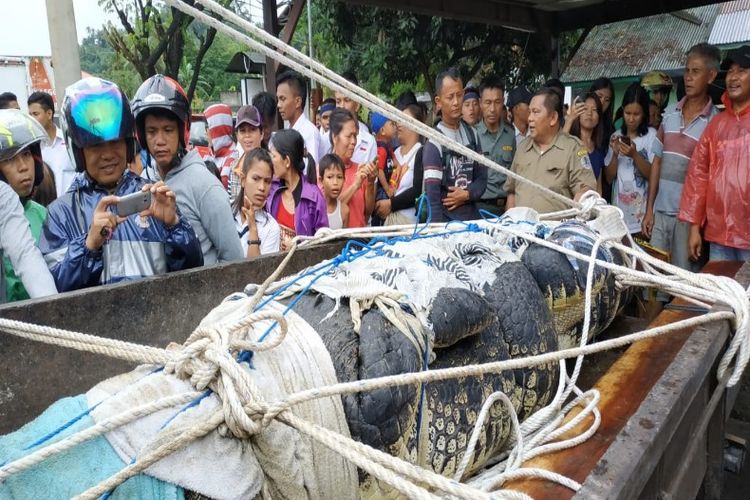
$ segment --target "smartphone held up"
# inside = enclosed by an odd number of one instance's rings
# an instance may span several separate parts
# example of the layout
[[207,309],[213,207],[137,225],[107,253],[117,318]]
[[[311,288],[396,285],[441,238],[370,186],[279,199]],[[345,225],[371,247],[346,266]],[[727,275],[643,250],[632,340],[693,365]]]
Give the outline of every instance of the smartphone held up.
[[131,215],[139,213],[149,208],[152,200],[152,196],[150,191],[140,192],[134,193],[121,197],[116,206],[116,212],[119,217],[127,217]]

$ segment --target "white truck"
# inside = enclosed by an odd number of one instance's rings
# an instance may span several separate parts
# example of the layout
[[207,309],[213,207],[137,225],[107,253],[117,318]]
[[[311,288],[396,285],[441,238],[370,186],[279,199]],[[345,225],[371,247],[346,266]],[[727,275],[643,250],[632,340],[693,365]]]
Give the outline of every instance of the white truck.
[[27,111],[27,99],[30,94],[38,90],[48,92],[54,96],[54,86],[52,78],[52,72],[49,57],[13,57],[0,55],[0,93],[11,92],[17,96],[19,104],[22,110]]

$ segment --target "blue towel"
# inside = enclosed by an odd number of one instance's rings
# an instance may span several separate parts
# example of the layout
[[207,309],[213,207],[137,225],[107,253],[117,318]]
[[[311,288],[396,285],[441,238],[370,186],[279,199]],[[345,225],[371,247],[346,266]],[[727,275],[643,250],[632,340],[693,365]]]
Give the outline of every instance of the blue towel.
[[[104,437],[100,436],[47,459],[33,467],[10,477],[0,485],[0,499],[29,499],[33,498],[68,499],[98,484],[126,466]],[[42,415],[15,432],[0,437],[0,466],[9,463],[40,448],[93,425],[93,420],[88,414],[86,396],[80,396],[62,399],[49,407]],[[117,488],[108,498],[112,500],[139,499],[184,500],[184,493],[181,487],[141,474],[130,479]],[[55,433],[54,437],[28,450],[30,445],[51,433]],[[80,418],[59,433],[55,431],[80,415]]]

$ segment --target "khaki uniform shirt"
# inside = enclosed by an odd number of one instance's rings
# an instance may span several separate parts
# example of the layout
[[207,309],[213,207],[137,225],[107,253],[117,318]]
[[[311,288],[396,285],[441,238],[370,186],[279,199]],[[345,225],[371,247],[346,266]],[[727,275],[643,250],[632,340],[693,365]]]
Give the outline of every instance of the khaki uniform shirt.
[[[512,166],[512,171],[535,183],[546,187],[571,199],[578,193],[587,188],[596,190],[596,182],[590,162],[587,149],[580,140],[564,132],[560,132],[548,150],[542,152],[530,136],[518,146]],[[541,213],[546,213],[572,208],[546,195],[528,183],[518,182],[509,177],[504,185],[506,193],[515,195],[515,205],[529,207]]]

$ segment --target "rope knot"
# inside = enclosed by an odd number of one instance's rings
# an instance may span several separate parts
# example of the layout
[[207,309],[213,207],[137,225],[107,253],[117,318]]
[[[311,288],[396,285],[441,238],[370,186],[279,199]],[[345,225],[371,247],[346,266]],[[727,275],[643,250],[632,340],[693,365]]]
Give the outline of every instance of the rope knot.
[[596,209],[607,206],[606,202],[596,191],[590,190],[583,193],[579,201],[581,203],[580,216],[585,220],[591,219]]
[[[240,362],[245,352],[260,352],[276,348],[284,339],[288,329],[287,320],[280,311],[268,310],[252,313],[235,323],[202,325],[196,329],[164,367],[165,373],[171,373],[183,380],[188,380],[197,391],[209,390],[217,396],[220,402],[224,421],[219,426],[219,433],[244,439],[264,430],[279,412],[268,413],[268,405],[263,401],[257,388],[249,377],[248,368]],[[248,340],[248,335],[265,321],[269,326],[257,341]]]

